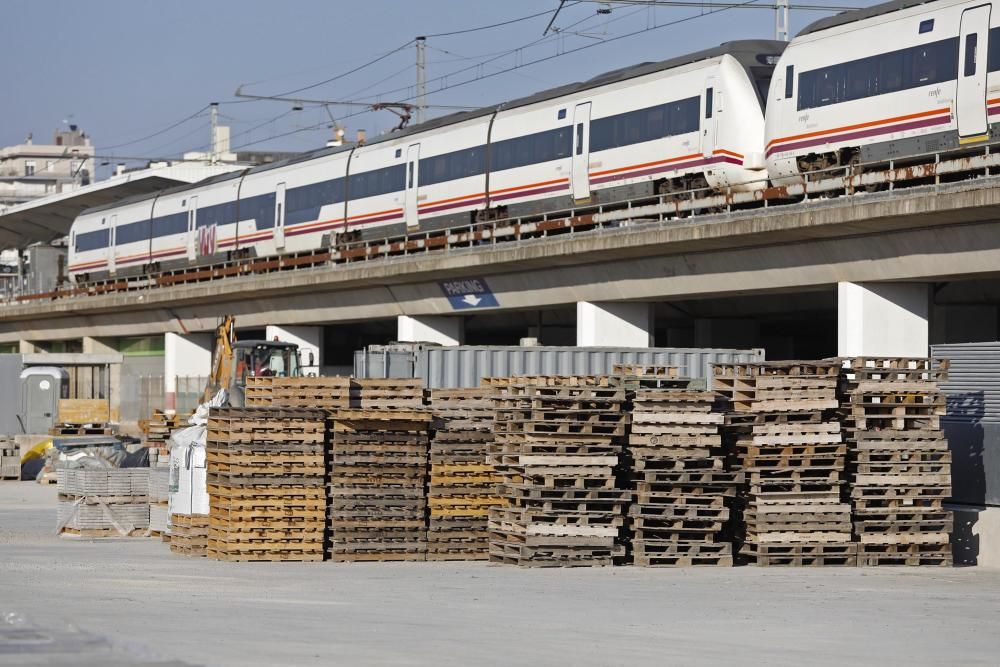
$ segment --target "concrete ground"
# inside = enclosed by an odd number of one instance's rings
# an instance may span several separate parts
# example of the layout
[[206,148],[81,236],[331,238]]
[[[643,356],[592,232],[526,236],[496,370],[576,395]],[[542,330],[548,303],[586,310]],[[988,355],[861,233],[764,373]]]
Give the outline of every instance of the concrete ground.
[[159,658],[211,666],[300,665],[492,665],[837,664],[1000,664],[1000,570],[981,568],[883,568],[523,569],[476,563],[343,564],[325,563],[223,563],[174,555],[159,540],[73,541],[56,538],[56,487],[4,481],[0,485],[0,614],[17,611],[36,623],[73,624]]

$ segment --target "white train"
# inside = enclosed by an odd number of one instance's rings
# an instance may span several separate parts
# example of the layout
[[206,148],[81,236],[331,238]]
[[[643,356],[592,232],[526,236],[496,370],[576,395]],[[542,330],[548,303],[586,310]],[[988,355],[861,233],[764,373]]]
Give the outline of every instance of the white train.
[[977,149],[1000,138],[1000,11],[975,0],[900,0],[814,22],[791,42],[739,41],[673,60],[630,67],[505,104],[437,119],[356,147],[327,150],[84,212],[72,225],[68,273],[76,281],[208,263],[239,256],[267,256],[320,249],[352,237],[391,236],[408,230],[432,230],[499,217],[555,211],[577,204],[635,199],[696,187],[744,190],[797,181],[813,171],[861,163],[927,159],[927,154]]
[[364,237],[392,235],[410,229],[432,230],[497,217],[557,210],[576,203],[617,201],[699,186],[740,189],[764,187],[764,97],[784,42],[742,41],[667,61],[634,66],[501,105],[443,117],[355,147],[326,150],[87,211],[80,215],[71,228],[68,269],[77,282],[215,262],[236,256],[267,256],[320,249],[338,241],[345,233]]
[[778,184],[800,179],[802,174],[824,168],[862,163],[875,163],[979,146],[1000,134],[996,121],[1000,121],[1000,30],[1000,9],[980,0],[897,1],[822,19],[802,30],[784,52],[774,74],[766,104],[766,152],[769,177]]

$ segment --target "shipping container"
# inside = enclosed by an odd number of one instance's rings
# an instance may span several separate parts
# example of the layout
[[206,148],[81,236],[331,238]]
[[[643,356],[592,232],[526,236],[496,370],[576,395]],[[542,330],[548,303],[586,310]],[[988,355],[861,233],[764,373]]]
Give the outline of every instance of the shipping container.
[[375,345],[355,352],[354,376],[359,378],[418,377],[424,379],[427,388],[454,388],[479,386],[482,377],[521,375],[598,375],[611,373],[616,364],[660,365],[678,367],[682,375],[698,379],[710,378],[710,365],[714,363],[744,363],[764,360],[764,349],[654,348],[568,347],[528,346],[440,346],[401,343],[389,345]]

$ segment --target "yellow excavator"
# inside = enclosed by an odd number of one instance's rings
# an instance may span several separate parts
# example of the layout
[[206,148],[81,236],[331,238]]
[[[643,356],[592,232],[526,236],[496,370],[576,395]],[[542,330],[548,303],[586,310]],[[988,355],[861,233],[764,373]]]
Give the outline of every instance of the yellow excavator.
[[229,396],[229,406],[243,407],[247,377],[297,377],[301,375],[298,345],[280,341],[254,340],[236,341],[236,319],[234,315],[225,315],[216,330],[211,373],[201,402],[207,402],[221,389],[225,389]]

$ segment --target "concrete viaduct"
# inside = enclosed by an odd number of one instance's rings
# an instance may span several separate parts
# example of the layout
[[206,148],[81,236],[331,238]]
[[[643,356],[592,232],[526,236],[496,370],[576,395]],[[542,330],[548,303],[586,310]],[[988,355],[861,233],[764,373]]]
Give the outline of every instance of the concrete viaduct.
[[[577,305],[578,344],[644,346],[649,344],[648,308],[651,302],[802,291],[832,286],[838,290],[838,352],[844,354],[926,354],[928,284],[1000,276],[1000,178],[978,180],[662,222],[624,224],[616,228],[343,265],[333,265],[128,292],[8,305],[0,311],[0,341],[28,348],[38,341],[212,331],[221,313],[236,313],[241,327],[297,327],[398,318],[400,338],[456,343],[462,338],[461,316],[442,288],[443,281],[474,277],[484,282],[495,297],[494,311]],[[879,348],[886,337],[900,339],[891,351]]]

